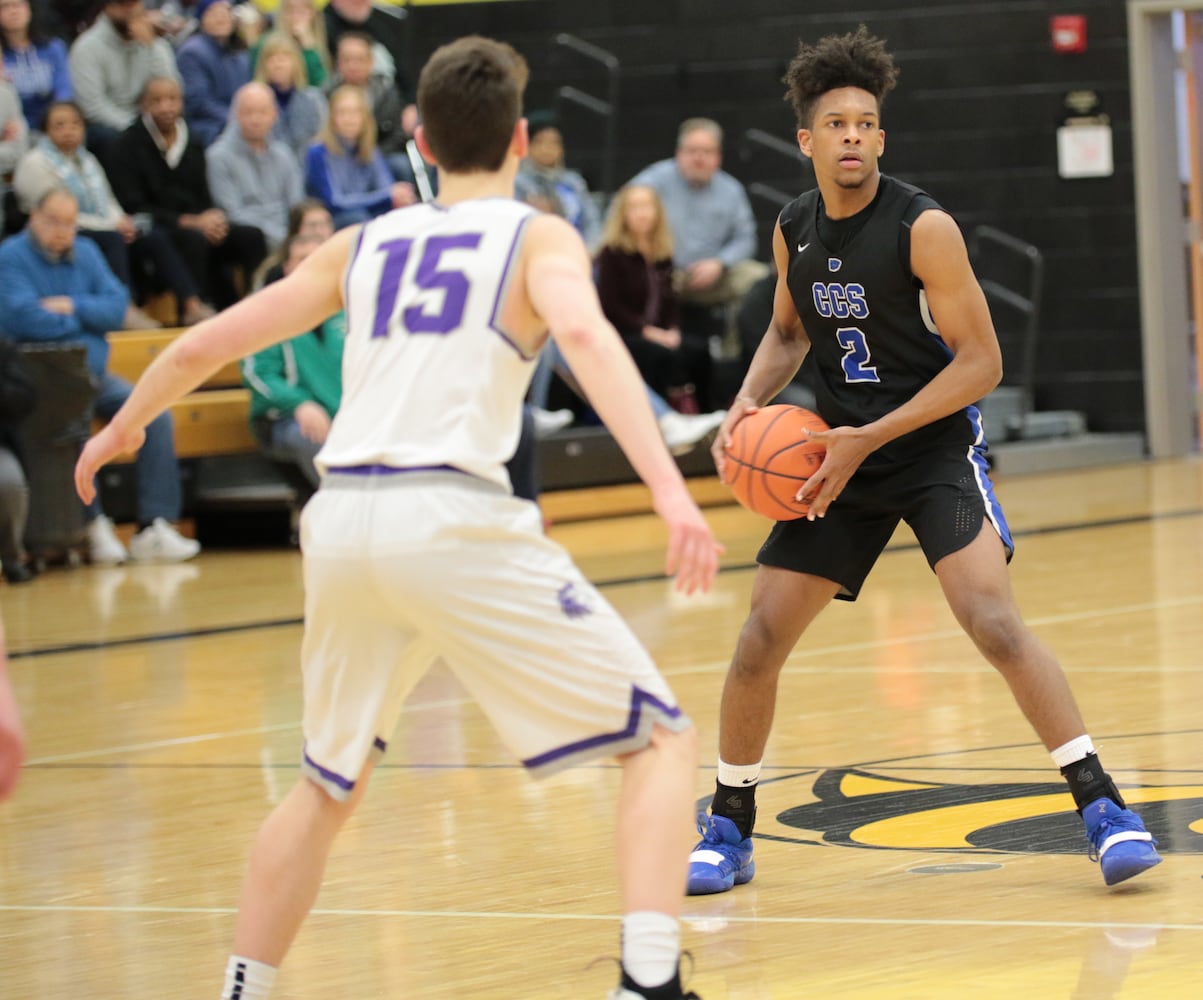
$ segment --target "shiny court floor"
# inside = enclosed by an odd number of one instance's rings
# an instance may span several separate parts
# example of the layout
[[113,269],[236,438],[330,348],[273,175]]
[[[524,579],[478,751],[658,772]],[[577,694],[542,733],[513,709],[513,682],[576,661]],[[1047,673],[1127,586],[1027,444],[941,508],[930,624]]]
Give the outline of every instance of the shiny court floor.
[[[1105,761],[1161,840],[1166,863],[1136,881],[1108,890],[1090,861],[1067,793],[1000,682],[958,630],[911,538],[900,533],[856,604],[829,608],[795,651],[784,675],[761,796],[756,880],[728,894],[684,901],[684,941],[697,963],[692,984],[706,1000],[821,998],[1195,998],[1203,993],[1203,464],[1194,459],[1013,479],[997,489],[1020,540],[1012,576],[1028,621],[1062,659]],[[194,564],[51,572],[28,587],[0,589],[17,693],[28,720],[31,759],[17,796],[0,810],[0,998],[216,998],[247,848],[261,819],[298,775],[300,561],[292,551],[250,553],[205,552]],[[535,784],[516,767],[454,677],[436,668],[415,691],[368,797],[337,846],[320,900],[279,977],[279,998],[433,998],[602,997],[615,981],[618,905],[610,853],[615,767],[590,766]],[[715,592],[684,600],[660,576],[662,534],[652,518],[634,517],[552,527],[656,655],[702,734],[699,801],[711,786],[721,680],[745,611],[764,523],[732,506],[709,511],[729,551]]]

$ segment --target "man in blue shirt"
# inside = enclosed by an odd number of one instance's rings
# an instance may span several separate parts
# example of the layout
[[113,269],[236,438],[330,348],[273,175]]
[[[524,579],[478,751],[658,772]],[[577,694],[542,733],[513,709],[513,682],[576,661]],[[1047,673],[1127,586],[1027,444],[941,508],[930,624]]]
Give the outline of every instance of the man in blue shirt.
[[[112,273],[97,246],[89,240],[75,238],[79,204],[66,188],[53,188],[39,200],[24,231],[0,245],[0,332],[18,341],[84,343],[97,390],[93,414],[102,419],[110,419],[131,392],[130,384],[107,371],[108,331],[120,329],[128,306],[128,290]],[[139,530],[130,543],[129,554],[138,561],[182,561],[197,555],[199,543],[181,536],[170,523],[179,517],[182,502],[171,415],[163,414],[146,428],[146,442],[136,458]],[[91,556],[94,563],[113,564],[124,562],[128,554],[95,500],[88,508]]]
[[663,202],[674,244],[675,281],[683,302],[700,305],[715,305],[736,302],[769,270],[766,264],[754,259],[757,248],[756,224],[744,186],[735,178],[721,169],[722,128],[714,121],[704,118],[690,118],[680,126],[675,156],[649,165],[629,182],[654,189]]

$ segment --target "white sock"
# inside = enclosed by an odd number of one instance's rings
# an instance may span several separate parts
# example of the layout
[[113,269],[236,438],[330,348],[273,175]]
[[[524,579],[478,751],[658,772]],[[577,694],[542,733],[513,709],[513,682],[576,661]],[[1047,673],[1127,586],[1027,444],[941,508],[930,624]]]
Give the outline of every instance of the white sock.
[[276,968],[251,959],[233,955],[228,962],[222,1000],[267,1000],[277,972]]
[[1094,745],[1089,735],[1082,735],[1051,751],[1051,756],[1056,766],[1061,769],[1082,760],[1088,756],[1095,753]]
[[680,954],[680,932],[678,920],[666,914],[652,911],[640,911],[626,914],[622,922],[622,966],[634,982],[642,987],[653,988],[667,983],[677,973]]
[[737,765],[729,764],[719,758],[717,768],[717,778],[720,784],[730,787],[743,787],[757,783],[760,776],[762,762],[758,762],[748,765]]

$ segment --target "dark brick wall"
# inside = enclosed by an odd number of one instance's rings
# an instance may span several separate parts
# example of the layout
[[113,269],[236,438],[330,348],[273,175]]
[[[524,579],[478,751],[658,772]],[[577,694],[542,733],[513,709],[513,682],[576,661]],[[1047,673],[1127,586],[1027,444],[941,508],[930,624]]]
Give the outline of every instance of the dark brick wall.
[[[863,23],[888,40],[903,73],[885,109],[886,171],[924,187],[957,217],[964,230],[987,223],[1039,246],[1046,258],[1044,313],[1037,363],[1037,406],[1042,409],[1082,409],[1092,430],[1140,430],[1144,425],[1125,5],[1113,0],[927,0],[923,5],[892,0],[864,0],[852,10],[837,0],[516,0],[504,3],[411,8],[411,46],[417,64],[440,42],[473,31],[508,40],[524,53],[533,67],[528,106],[551,106],[557,87],[566,83],[601,96],[605,79],[598,69],[549,43],[556,32],[567,31],[614,53],[623,63],[616,174],[620,182],[648,162],[671,154],[677,123],[698,113],[717,119],[728,132],[725,167],[742,180],[794,193],[807,186],[806,168],[769,153],[741,150],[743,133],[756,127],[791,142],[795,126],[779,80],[800,36],[809,40]],[[1066,181],[1057,177],[1055,137],[1067,92],[1094,89],[1112,120],[1116,171],[1112,178]],[[568,110],[564,124],[571,160],[596,185],[601,175],[601,130],[585,112]],[[1049,17],[1072,11],[1089,17],[1088,52],[1076,55],[1054,55],[1049,44]],[[776,212],[770,198],[754,198],[765,257]]]

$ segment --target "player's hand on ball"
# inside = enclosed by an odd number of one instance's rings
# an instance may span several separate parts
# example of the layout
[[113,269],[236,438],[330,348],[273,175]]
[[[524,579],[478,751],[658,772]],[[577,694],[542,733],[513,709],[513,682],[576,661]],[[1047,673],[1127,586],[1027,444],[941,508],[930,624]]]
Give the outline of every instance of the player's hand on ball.
[[826,431],[807,430],[809,439],[823,445],[826,451],[822,464],[797,492],[795,499],[799,502],[809,502],[810,507],[806,517],[811,520],[824,517],[831,504],[838,498],[849,480],[866,458],[878,445],[867,427],[839,426]]
[[726,456],[731,440],[731,434],[735,426],[744,416],[756,412],[760,407],[751,397],[739,396],[733,402],[717,432],[711,446],[711,452],[720,481],[726,481],[725,470]]

